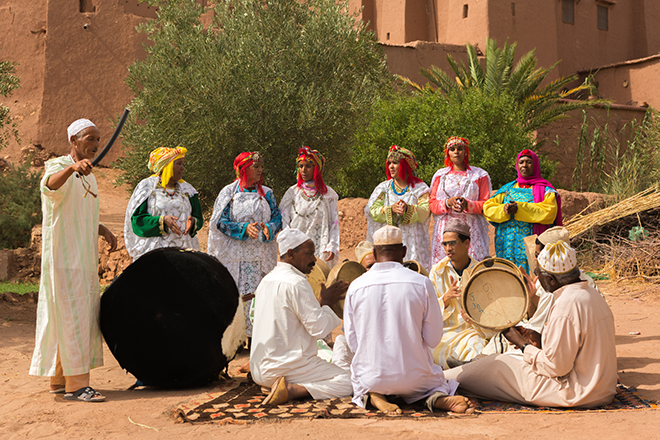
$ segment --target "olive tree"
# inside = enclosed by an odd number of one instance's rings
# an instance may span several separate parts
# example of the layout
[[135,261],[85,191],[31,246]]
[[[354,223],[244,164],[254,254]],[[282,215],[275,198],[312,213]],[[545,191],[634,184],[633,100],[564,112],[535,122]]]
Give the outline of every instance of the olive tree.
[[158,17],[139,27],[151,39],[146,58],[130,66],[127,82],[135,97],[130,105],[132,112],[124,132],[125,157],[118,165],[124,171],[123,180],[134,185],[149,173],[146,166],[149,151],[161,146],[188,148],[184,178],[199,190],[203,204],[208,207],[222,187],[236,178],[231,164],[236,155],[243,151],[261,151],[265,157],[265,183],[281,196],[286,188],[294,182],[295,159],[298,147],[307,145],[324,153],[328,159],[326,175],[331,185],[336,171],[348,162],[351,143],[355,132],[368,123],[373,104],[393,87],[392,78],[385,65],[382,51],[364,23],[349,14],[347,2],[331,0],[263,0],[209,1],[208,7],[202,7],[194,0],[148,0],[149,4],[158,8]]

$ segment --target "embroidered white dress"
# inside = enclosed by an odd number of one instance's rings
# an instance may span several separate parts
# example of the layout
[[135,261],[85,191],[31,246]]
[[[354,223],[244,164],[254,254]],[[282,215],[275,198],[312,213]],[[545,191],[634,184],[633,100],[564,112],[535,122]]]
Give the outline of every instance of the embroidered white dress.
[[[281,216],[271,189],[264,186],[265,197],[259,196],[258,192],[242,192],[239,187],[239,181],[235,181],[222,189],[215,202],[212,216],[209,224],[208,253],[214,256],[228,269],[237,285],[239,292],[242,296],[255,292],[259,283],[277,264],[277,245],[274,238],[281,228]],[[246,236],[247,223],[264,222],[270,230],[270,240],[266,241],[263,231],[259,239],[252,239]],[[252,300],[244,302],[248,338],[252,336],[252,325],[249,316]],[[218,227],[219,222],[230,224],[223,232]]]
[[135,234],[132,227],[132,217],[137,208],[147,200],[149,214],[155,216],[162,216],[171,215],[178,218],[177,223],[181,231],[185,231],[187,218],[192,215],[192,209],[190,198],[198,193],[193,186],[186,182],[177,182],[174,194],[170,195],[159,183],[159,176],[153,176],[141,181],[136,187],[129,201],[125,216],[124,229],[124,239],[126,248],[134,261],[144,254],[155,249],[170,247],[199,250],[198,237],[192,237],[188,234],[178,235],[172,232],[167,232],[161,227],[161,237],[141,237]]
[[[441,244],[445,226],[448,220],[455,218],[460,219],[470,227],[470,245],[468,253],[472,259],[480,261],[489,255],[489,247],[488,224],[483,214],[482,206],[489,197],[492,190],[490,178],[487,172],[480,168],[472,166],[464,172],[455,172],[449,167],[443,168],[436,172],[432,180],[431,210],[434,215],[434,224],[432,246],[432,265],[438,264],[447,255]],[[445,200],[453,197],[463,197],[469,202],[466,212],[459,213],[446,209]]]
[[99,325],[100,299],[98,273],[98,249],[99,201],[85,190],[85,181],[92,193],[98,194],[96,181],[93,174],[77,178],[73,174],[59,189],[51,190],[45,185],[49,177],[75,163],[71,156],[64,156],[46,161],[44,175],[40,185],[43,215],[41,275],[37,313],[35,345],[29,374],[39,376],[55,376],[58,347],[64,376],[86,374],[92,369],[103,365],[102,337]]
[[[431,267],[431,254],[430,249],[431,245],[428,231],[430,215],[428,202],[429,192],[429,186],[422,182],[416,184],[414,188],[409,188],[401,195],[394,192],[392,188],[392,179],[381,183],[375,188],[365,208],[365,214],[367,221],[367,235],[366,240],[373,242],[373,233],[385,224],[389,224],[399,227],[402,231],[402,240],[407,249],[406,260],[414,260],[418,262],[428,271]],[[400,199],[409,205],[409,209],[404,216],[387,215],[387,211]],[[383,221],[374,221],[374,211],[371,206],[383,205],[382,211],[375,216]]]
[[293,184],[285,193],[280,203],[280,210],[282,214],[283,228],[297,228],[309,236],[315,244],[315,253],[316,257],[325,261],[330,253],[335,254],[334,258],[326,262],[330,268],[334,267],[338,261],[340,243],[338,209],[337,204],[339,195],[329,186],[325,195],[317,194],[310,196],[302,189]]

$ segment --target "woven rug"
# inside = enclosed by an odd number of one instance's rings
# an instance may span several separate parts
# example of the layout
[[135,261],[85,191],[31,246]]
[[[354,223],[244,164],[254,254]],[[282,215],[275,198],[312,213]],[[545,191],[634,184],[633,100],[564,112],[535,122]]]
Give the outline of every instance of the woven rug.
[[[274,406],[260,406],[266,396],[258,385],[245,379],[232,379],[218,387],[217,391],[200,395],[189,402],[181,405],[177,408],[176,413],[183,421],[194,423],[249,423],[260,419],[325,418],[383,418],[390,417],[374,409],[362,409],[353,404],[350,397],[321,401],[309,399],[289,402],[285,405]],[[648,400],[638,395],[635,389],[618,384],[616,397],[613,402],[606,406],[588,409],[568,409],[544,407],[536,407],[470,398],[479,412],[573,412],[658,409],[658,403]],[[422,405],[407,405],[402,401],[390,400],[401,407],[403,414],[397,418],[425,419],[451,417],[456,415],[442,411],[430,412]]]

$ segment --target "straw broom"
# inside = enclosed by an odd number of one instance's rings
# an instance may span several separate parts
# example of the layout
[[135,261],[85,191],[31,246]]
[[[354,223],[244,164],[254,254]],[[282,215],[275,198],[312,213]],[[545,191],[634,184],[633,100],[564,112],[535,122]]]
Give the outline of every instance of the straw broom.
[[660,206],[660,189],[656,186],[654,186],[611,206],[592,213],[587,215],[583,215],[579,214],[571,218],[564,223],[564,227],[569,231],[570,238],[576,237],[597,226],[601,226],[621,218],[651,209],[655,208]]

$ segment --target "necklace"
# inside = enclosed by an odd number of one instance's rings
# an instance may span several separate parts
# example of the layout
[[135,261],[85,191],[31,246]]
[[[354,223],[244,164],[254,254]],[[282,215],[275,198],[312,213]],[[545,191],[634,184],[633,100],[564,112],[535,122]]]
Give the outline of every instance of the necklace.
[[392,179],[391,188],[392,190],[395,194],[400,196],[405,194],[407,192],[408,188],[408,186],[406,186],[400,193],[396,188],[398,187],[395,183],[394,179]]
[[[459,188],[460,192],[457,197],[463,197],[467,190],[471,182],[469,178],[467,178],[465,183],[461,189],[460,182],[461,178],[459,174],[459,177],[453,183]],[[442,190],[448,198],[451,198],[452,196],[448,194],[447,190],[445,188],[445,183],[451,174],[452,176],[451,172],[442,176]],[[453,176],[452,180],[454,180]]]
[[174,188],[168,188],[166,187],[164,188],[166,195],[173,198],[178,194],[179,190],[179,186],[178,185]]

